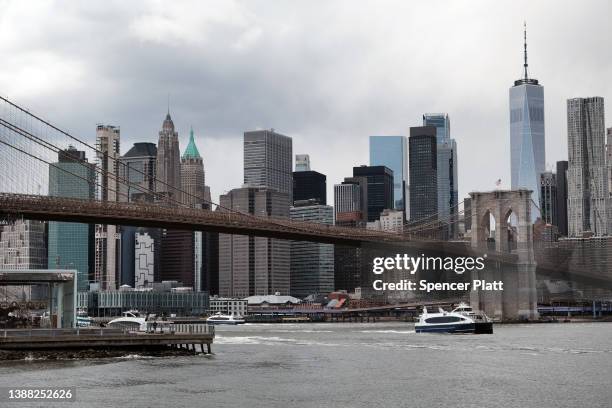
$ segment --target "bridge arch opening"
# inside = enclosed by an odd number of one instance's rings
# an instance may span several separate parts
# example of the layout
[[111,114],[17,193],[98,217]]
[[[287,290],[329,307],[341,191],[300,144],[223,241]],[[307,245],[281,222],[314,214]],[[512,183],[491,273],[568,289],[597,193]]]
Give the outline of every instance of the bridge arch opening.
[[516,250],[519,238],[518,230],[519,220],[517,214],[510,206],[507,210],[504,216],[504,225],[505,237],[506,244],[504,249],[509,252]]
[[485,249],[495,250],[496,243],[495,242],[495,232],[497,223],[495,217],[490,209],[486,209],[479,221],[478,230],[478,236],[479,246]]

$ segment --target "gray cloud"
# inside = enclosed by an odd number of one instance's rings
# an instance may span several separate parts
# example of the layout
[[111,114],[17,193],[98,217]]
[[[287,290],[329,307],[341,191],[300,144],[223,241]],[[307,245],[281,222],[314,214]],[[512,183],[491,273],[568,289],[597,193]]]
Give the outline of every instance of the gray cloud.
[[171,109],[184,148],[190,124],[194,127],[214,197],[242,183],[242,132],[248,129],[273,127],[294,138],[294,153],[309,153],[315,169],[327,174],[329,187],[351,174],[353,165],[368,163],[368,134],[407,134],[410,126],[419,125],[424,112],[449,112],[452,132],[459,145],[460,196],[472,190],[492,189],[497,178],[509,185],[508,87],[522,74],[522,21],[528,20],[530,71],[545,86],[547,163],[567,158],[565,100],[570,97],[600,95],[609,102],[612,91],[612,29],[608,21],[612,6],[605,1],[483,1],[395,2],[314,1],[294,2],[269,1],[91,2],[25,2],[0,0],[0,51],[3,56],[0,77],[0,92],[92,142],[97,122],[121,125],[123,152],[135,141],[155,141],[166,109],[167,93],[171,95]]

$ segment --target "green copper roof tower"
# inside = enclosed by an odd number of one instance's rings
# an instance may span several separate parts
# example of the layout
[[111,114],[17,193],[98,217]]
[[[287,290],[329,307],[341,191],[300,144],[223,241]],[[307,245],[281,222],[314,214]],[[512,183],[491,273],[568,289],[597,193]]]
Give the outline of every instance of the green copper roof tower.
[[191,128],[190,131],[190,137],[188,145],[183,155],[184,160],[185,159],[194,158],[201,158],[201,157],[195,143],[194,136],[193,128]]

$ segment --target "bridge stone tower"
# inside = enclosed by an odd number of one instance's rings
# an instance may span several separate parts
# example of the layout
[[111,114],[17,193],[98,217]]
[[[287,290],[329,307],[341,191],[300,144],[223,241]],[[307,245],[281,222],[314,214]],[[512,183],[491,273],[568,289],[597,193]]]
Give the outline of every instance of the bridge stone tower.
[[[536,263],[533,246],[533,226],[531,220],[531,190],[520,189],[516,190],[500,190],[489,192],[470,192],[472,225],[471,246],[481,252],[490,252],[494,251],[507,258],[507,261],[487,261],[485,269],[473,272],[472,279],[499,280],[504,282],[504,291],[472,291],[470,299],[472,307],[483,310],[491,317],[507,320],[537,319]],[[491,217],[495,220],[494,237],[491,233]]]

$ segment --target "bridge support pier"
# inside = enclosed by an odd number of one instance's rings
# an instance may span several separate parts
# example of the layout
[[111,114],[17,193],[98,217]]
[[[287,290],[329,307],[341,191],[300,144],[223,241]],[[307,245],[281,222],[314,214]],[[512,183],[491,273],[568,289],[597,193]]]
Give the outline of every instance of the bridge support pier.
[[[539,317],[537,310],[536,267],[533,245],[533,231],[531,211],[531,190],[520,189],[518,190],[500,190],[483,193],[478,192],[470,193],[472,210],[472,230],[471,241],[472,247],[481,250],[491,250],[516,255],[516,261],[511,263],[499,262],[485,262],[484,270],[472,272],[472,280],[483,279],[488,282],[503,281],[503,291],[487,291],[483,290],[471,291],[470,296],[471,306],[483,311],[489,316],[498,320],[533,320]],[[495,229],[492,233],[491,217],[495,220]]]

